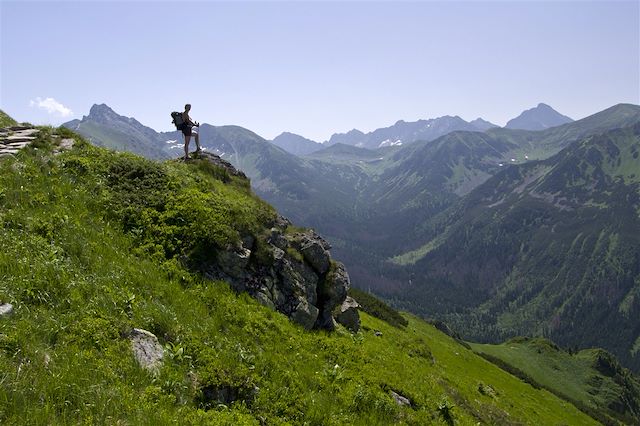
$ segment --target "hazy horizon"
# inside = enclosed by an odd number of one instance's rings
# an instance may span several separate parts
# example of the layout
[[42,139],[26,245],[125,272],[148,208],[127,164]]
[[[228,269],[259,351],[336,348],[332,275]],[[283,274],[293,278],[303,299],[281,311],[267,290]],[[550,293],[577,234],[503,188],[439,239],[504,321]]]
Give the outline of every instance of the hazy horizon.
[[[412,121],[456,114],[469,122],[479,117],[500,125],[542,102],[576,120],[619,103],[640,104],[640,3],[631,1],[613,2],[239,2],[21,2],[4,0],[0,3],[1,41],[0,108],[22,122],[59,124],[87,114],[91,105],[105,103],[120,114],[132,117],[159,131],[171,130],[169,113],[191,102],[193,118],[215,125],[233,124],[243,126],[270,140],[285,130],[321,142],[353,128],[366,132],[403,120]],[[186,18],[176,18],[176,9],[184,9]],[[23,27],[27,16],[30,30]]]

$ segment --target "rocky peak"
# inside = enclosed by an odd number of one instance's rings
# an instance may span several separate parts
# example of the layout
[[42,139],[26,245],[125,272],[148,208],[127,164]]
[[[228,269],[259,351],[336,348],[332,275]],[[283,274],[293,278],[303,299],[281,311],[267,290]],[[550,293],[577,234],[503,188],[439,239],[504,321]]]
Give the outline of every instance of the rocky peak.
[[107,122],[111,120],[116,120],[122,117],[118,115],[118,114],[105,104],[94,104],[91,108],[88,116],[83,117],[83,119],[92,119],[96,121],[103,121]]

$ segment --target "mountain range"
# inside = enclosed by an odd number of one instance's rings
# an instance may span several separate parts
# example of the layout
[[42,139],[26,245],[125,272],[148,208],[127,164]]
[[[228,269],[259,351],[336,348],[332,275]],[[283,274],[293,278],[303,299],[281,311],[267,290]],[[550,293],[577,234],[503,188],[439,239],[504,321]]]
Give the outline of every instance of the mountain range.
[[[328,146],[336,144],[342,144],[371,149],[376,149],[384,147],[405,145],[420,140],[430,141],[453,131],[463,130],[483,132],[498,126],[481,118],[468,122],[457,116],[445,116],[437,118],[407,122],[400,120],[391,126],[377,129],[366,134],[359,130],[354,129],[346,133],[334,133],[328,141],[324,141],[322,145],[298,135],[285,132],[271,142],[296,155],[306,155],[321,149],[323,145]],[[527,110],[507,123],[506,128],[528,130],[541,130],[574,121],[559,113],[546,104],[540,103],[537,107]]]
[[[640,334],[636,294],[640,279],[631,259],[638,259],[638,246],[630,236],[637,230],[637,218],[621,199],[633,206],[637,185],[633,179],[640,174],[634,127],[640,120],[640,106],[620,104],[585,118],[540,131],[494,127],[485,131],[457,130],[432,139],[371,150],[353,143],[363,132],[354,131],[331,146],[300,157],[275,146],[249,130],[234,126],[201,126],[202,146],[225,157],[249,176],[254,190],[294,221],[317,229],[333,244],[335,256],[346,263],[355,286],[376,292],[395,304],[424,316],[444,318],[464,335],[491,342],[518,334],[551,336],[561,344],[582,347],[597,344],[613,351],[629,368],[640,369],[637,338]],[[172,152],[167,140],[180,140],[176,131],[149,138],[164,156]],[[625,329],[615,336],[599,331],[598,324],[623,324]],[[607,259],[624,256],[623,275]],[[600,137],[616,140],[601,147],[591,145]],[[410,129],[409,123],[397,123],[397,129]],[[594,156],[591,162],[583,163],[582,156]],[[570,171],[573,164],[583,164],[578,171]],[[528,187],[536,181],[544,190]],[[616,241],[604,246],[605,237]],[[122,126],[134,123],[124,117]],[[605,283],[598,283],[597,276],[604,277]],[[460,122],[451,116],[446,122]],[[377,135],[387,136],[381,128]]]

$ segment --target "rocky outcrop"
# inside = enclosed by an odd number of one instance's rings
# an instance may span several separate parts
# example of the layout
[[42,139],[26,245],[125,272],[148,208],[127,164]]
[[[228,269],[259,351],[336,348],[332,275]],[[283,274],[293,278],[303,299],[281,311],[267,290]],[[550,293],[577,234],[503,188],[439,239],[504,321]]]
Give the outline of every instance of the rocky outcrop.
[[17,125],[0,129],[0,157],[7,156],[12,156],[18,153],[22,149],[29,145],[36,139],[36,135],[40,130],[26,126]]
[[243,178],[248,179],[245,174],[241,171],[235,168],[232,164],[218,156],[214,154],[204,151],[192,155],[193,157],[205,160],[216,166],[220,167],[227,171],[230,175],[234,176],[238,176]]
[[[312,230],[292,229],[290,220],[278,215],[269,226],[268,231],[260,235],[247,235],[242,237],[240,242],[217,252],[193,267],[209,278],[227,281],[236,291],[248,293],[263,304],[285,314],[292,320],[307,329],[318,328],[333,330],[336,324],[335,316],[341,313],[341,306],[345,300],[350,284],[349,276],[343,264],[332,260],[330,253],[330,244]],[[198,157],[225,169],[231,176],[244,176],[229,163],[210,153],[201,153]],[[349,324],[359,323],[357,309],[345,315],[350,316]]]
[[148,331],[141,329],[134,328],[131,333],[130,338],[134,355],[141,367],[151,372],[157,372],[161,365],[164,355],[163,349],[155,335]]
[[[247,292],[263,304],[283,313],[307,329],[320,328],[332,330],[335,326],[334,312],[340,312],[339,308],[345,299],[351,283],[343,264],[332,260],[328,251],[329,244],[311,230],[296,232],[288,232],[285,218],[279,218],[272,226],[268,235],[257,238],[246,238],[241,246],[228,247],[197,267],[208,277],[214,279],[222,279],[230,283],[235,290]],[[246,241],[252,243],[249,247],[245,246]]]
[[[10,157],[15,155],[21,150],[29,146],[35,142],[40,132],[40,130],[31,126],[19,125],[16,125],[4,128],[0,128],[0,157]],[[50,136],[53,143],[53,153],[58,154],[66,150],[72,149],[76,141],[71,138],[62,138],[58,135],[54,134]]]

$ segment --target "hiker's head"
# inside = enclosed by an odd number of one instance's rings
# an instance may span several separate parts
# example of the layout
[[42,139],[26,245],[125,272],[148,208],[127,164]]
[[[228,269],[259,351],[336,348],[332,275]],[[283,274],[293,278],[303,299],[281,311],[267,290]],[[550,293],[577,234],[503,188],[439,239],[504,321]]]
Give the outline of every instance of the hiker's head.
[[189,111],[191,108],[191,104],[185,104],[185,111]]

